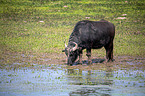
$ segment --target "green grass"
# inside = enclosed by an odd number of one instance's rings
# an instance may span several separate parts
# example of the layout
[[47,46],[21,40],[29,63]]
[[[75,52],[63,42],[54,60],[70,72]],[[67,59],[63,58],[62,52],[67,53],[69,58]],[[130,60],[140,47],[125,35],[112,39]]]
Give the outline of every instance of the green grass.
[[[88,19],[85,17],[91,17],[87,20],[96,20],[105,19],[113,23],[116,27],[116,34],[114,42],[114,55],[120,55],[141,56],[145,55],[145,27],[145,1],[143,0],[104,0],[80,0],[82,1],[76,0],[61,0],[63,1],[55,0],[0,0],[0,55],[2,55],[4,51],[14,52],[35,53],[61,53],[61,51],[64,47],[64,39],[68,40],[71,33],[76,23],[81,20]],[[105,54],[104,50],[93,51],[98,54],[104,55]],[[116,19],[119,17],[125,17],[128,19]],[[126,16],[122,16],[122,14],[127,14]],[[45,22],[39,22],[43,20]]]

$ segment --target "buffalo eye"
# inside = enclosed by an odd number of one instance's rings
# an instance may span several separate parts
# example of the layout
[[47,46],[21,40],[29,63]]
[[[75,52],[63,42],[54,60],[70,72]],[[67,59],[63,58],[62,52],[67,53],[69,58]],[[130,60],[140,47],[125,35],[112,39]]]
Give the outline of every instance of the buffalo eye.
[[71,51],[69,55],[72,56],[74,55],[74,51],[72,51],[72,53]]
[[73,56],[73,54],[68,54],[71,56]]

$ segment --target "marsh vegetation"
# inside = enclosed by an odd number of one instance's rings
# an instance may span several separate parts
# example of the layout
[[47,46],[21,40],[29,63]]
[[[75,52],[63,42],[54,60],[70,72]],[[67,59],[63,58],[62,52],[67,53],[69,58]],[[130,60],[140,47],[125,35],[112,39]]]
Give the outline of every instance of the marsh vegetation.
[[[35,55],[34,57],[42,54],[47,52],[50,56],[52,52],[53,53],[60,54],[62,49],[64,48],[64,40],[68,40],[69,36],[71,33],[75,25],[78,21],[88,19],[86,20],[90,20],[97,21],[95,20],[105,19],[113,23],[116,27],[116,33],[114,43],[114,55],[117,56],[121,55],[136,56],[144,56],[145,38],[144,22],[145,19],[144,0],[136,0],[124,1],[126,0],[108,1],[104,0],[100,1],[95,1],[91,0],[87,1],[84,0],[80,1],[69,1],[65,0],[61,1],[41,0],[26,0],[22,1],[16,0],[1,0],[0,3],[1,7],[0,16],[0,36],[1,40],[0,45],[0,53],[1,58],[8,59],[3,56],[4,55],[8,56],[8,53],[12,54],[13,53],[22,53],[26,55]],[[105,54],[104,49],[102,49],[97,51],[97,50],[93,51],[94,54],[98,56],[104,56]]]

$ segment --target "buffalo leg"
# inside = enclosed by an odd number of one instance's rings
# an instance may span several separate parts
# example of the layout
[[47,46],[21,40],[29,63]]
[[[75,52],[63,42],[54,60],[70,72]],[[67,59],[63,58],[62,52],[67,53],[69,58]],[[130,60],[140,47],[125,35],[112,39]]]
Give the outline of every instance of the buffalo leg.
[[106,52],[106,58],[109,63],[110,60],[113,61],[113,43],[112,42],[110,43],[109,44],[105,46]]
[[87,49],[87,54],[86,54],[88,58],[88,65],[90,65],[92,63],[91,58],[91,49]]
[[82,54],[83,56],[82,51],[78,52],[80,53],[79,56],[79,64],[82,64]]

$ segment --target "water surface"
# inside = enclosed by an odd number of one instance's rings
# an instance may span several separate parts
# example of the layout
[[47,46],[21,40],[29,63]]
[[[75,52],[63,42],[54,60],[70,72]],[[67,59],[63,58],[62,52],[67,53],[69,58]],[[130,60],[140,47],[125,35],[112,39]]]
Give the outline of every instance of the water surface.
[[33,67],[25,67],[14,69],[15,68],[7,69],[0,69],[0,96],[117,96],[145,96],[145,72],[144,70],[122,69],[118,69],[114,70],[112,69],[106,68],[106,70],[98,70],[100,69],[93,70],[85,70],[74,68],[67,68],[66,65],[33,65]]

